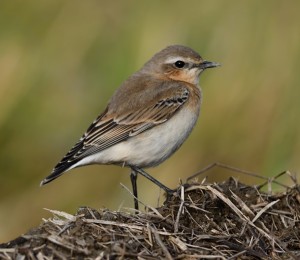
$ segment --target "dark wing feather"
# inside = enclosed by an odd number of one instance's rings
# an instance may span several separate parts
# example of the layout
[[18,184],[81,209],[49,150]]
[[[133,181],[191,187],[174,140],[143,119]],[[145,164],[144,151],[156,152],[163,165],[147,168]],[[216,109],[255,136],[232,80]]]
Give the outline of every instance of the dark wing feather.
[[189,91],[185,87],[181,87],[175,91],[172,96],[167,97],[149,107],[144,108],[127,114],[121,117],[110,118],[106,119],[107,110],[93,122],[86,132],[75,145],[56,166],[48,177],[42,181],[41,185],[48,183],[58,177],[67,170],[82,159],[86,157],[102,151],[116,144],[126,140],[143,132],[151,128],[156,125],[163,123],[173,116],[176,111],[182,107],[182,106],[187,100],[189,96]]

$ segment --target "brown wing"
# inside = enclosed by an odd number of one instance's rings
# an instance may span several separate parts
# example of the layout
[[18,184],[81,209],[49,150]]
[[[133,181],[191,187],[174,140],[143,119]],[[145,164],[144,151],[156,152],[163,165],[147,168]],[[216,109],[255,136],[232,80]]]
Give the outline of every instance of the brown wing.
[[181,85],[177,88],[173,88],[172,91],[168,90],[162,99],[150,106],[119,116],[108,115],[107,113],[108,109],[94,121],[83,136],[56,166],[48,177],[42,181],[42,185],[47,183],[55,179],[83,158],[102,151],[120,142],[124,141],[149,129],[156,125],[164,123],[174,115],[183,105],[189,99],[189,90]]

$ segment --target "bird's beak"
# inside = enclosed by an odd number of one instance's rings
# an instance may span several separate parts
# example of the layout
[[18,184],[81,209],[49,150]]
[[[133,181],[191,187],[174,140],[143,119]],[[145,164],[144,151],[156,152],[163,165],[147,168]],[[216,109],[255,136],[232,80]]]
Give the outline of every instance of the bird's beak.
[[204,59],[204,61],[197,65],[197,67],[204,70],[208,68],[212,68],[217,67],[222,65],[220,64],[215,62],[205,61]]

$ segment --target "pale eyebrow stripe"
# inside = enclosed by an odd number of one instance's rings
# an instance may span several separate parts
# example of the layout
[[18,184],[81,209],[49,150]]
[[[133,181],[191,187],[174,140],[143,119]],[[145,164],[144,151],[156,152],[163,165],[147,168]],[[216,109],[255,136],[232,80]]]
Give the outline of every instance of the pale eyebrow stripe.
[[167,58],[165,61],[166,64],[176,63],[175,62],[180,60],[181,61],[192,63],[193,63],[193,59],[192,61],[191,59],[179,56],[174,56]]

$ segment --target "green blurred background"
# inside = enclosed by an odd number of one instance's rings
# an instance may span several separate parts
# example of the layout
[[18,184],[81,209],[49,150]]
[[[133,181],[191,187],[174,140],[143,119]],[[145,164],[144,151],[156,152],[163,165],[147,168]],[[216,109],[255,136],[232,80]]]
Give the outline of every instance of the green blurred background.
[[[222,67],[205,72],[202,76],[201,83],[204,95],[200,120],[187,142],[174,156],[157,168],[148,170],[155,177],[170,187],[175,187],[179,182],[212,162],[218,161],[269,176],[274,175],[286,169],[296,173],[300,170],[300,121],[300,1],[259,0],[247,1],[210,0],[178,1],[57,1],[57,0],[0,1],[0,177],[0,242],[6,242],[51,216],[43,207],[74,213],[79,206],[106,207],[115,210],[124,207],[132,207],[132,198],[120,183],[130,187],[129,170],[111,166],[91,166],[74,170],[41,189],[39,183],[77,140],[95,118],[105,107],[109,98],[125,78],[138,69],[156,52],[170,44],[179,43],[195,48],[206,59],[222,63]],[[159,189],[140,177],[139,188],[141,200],[153,206],[158,205]],[[243,175],[221,170],[207,173],[210,181],[223,180],[232,174],[247,183],[259,182]]]

